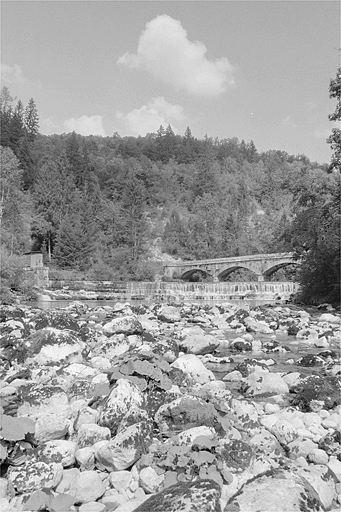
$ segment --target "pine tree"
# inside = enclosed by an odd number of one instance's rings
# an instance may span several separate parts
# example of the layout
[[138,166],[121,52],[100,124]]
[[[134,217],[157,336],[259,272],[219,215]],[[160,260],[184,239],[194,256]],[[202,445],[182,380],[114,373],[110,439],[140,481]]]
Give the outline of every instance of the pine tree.
[[28,134],[28,138],[31,143],[33,142],[39,132],[39,117],[37,108],[33,98],[30,99],[24,113],[24,124]]

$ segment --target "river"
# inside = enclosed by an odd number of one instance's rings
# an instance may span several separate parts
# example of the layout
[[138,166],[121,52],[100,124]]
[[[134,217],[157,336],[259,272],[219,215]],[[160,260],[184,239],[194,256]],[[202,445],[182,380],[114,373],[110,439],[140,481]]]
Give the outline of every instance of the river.
[[[271,353],[257,352],[231,353],[230,349],[222,350],[214,354],[217,357],[222,358],[229,357],[233,359],[233,362],[219,366],[219,372],[212,364],[207,367],[212,370],[219,380],[227,373],[233,370],[235,364],[241,362],[246,358],[253,358],[267,360],[271,365],[271,371],[278,372],[287,372],[298,371],[302,373],[310,373],[313,371],[321,372],[321,367],[308,368],[297,365],[296,361],[301,357],[308,354],[317,354],[327,349],[316,347],[310,344],[306,344],[303,340],[297,340],[295,336],[290,336],[280,331],[274,333],[269,335],[256,333],[253,334],[254,338],[263,342],[267,342],[275,340],[279,343],[281,347],[287,347],[288,351]],[[285,306],[285,301],[276,301],[257,299],[236,299],[228,301],[216,300],[202,300],[192,301],[184,301],[184,304],[208,304],[211,306],[218,304],[230,303],[242,307],[249,306],[253,308],[260,305],[268,304]],[[65,308],[74,301],[70,300],[51,300],[49,301],[38,301],[27,303],[27,305],[44,309],[48,309]],[[105,306],[114,306],[118,300],[81,300],[91,308]],[[127,302],[133,307],[143,304],[148,305],[155,304],[156,301],[150,300],[132,299]],[[314,307],[301,308],[308,311],[311,316],[311,320],[316,320],[321,315],[321,311]],[[224,332],[224,338],[229,341],[242,335],[231,329]],[[340,356],[340,345],[336,346],[331,346],[330,349],[336,351]]]

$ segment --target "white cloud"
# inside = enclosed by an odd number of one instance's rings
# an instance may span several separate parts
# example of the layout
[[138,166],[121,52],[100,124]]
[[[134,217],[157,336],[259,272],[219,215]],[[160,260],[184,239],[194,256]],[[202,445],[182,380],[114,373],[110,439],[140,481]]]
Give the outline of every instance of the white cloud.
[[177,127],[173,123],[181,123],[185,118],[183,106],[177,105],[173,105],[169,103],[162,97],[157,97],[139,108],[134,109],[130,112],[126,114],[119,112],[116,113],[116,118],[122,121],[129,132],[134,135],[144,135],[147,133],[155,133],[161,125],[166,128],[169,123],[172,127],[174,132],[177,133]]
[[180,22],[167,15],[161,15],[148,22],[140,37],[136,54],[128,52],[119,58],[118,63],[131,68],[141,68],[148,71],[157,78],[174,86],[178,90],[184,89],[189,93],[206,96],[213,96],[225,91],[227,86],[234,84],[234,68],[226,57],[211,61],[206,56],[207,49],[204,43],[197,41],[193,42],[188,39],[187,32],[182,26]]
[[68,133],[74,131],[80,134],[85,136],[90,135],[96,135],[105,136],[105,131],[102,124],[103,120],[102,116],[97,115],[89,116],[84,115],[78,118],[73,118],[69,119],[64,122],[64,127]]
[[5,64],[1,64],[1,72],[2,80],[5,82],[13,84],[22,83],[23,83],[27,82],[27,78],[24,75],[22,70],[19,65],[15,64],[12,66]]
[[291,115],[289,115],[281,121],[282,126],[292,129],[296,129],[297,128],[297,124],[295,122],[292,118]]

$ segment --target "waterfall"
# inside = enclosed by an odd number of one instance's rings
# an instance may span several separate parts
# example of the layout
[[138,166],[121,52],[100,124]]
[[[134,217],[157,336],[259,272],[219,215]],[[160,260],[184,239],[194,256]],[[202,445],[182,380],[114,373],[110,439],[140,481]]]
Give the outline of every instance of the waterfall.
[[295,282],[266,282],[216,282],[212,283],[192,282],[122,282],[100,281],[52,281],[51,279],[49,289],[79,290],[94,291],[100,296],[105,297],[109,295],[122,299],[147,299],[167,301],[196,300],[229,300],[241,298],[253,298],[270,300],[279,298],[286,299],[292,294],[297,292],[299,288],[299,284]]

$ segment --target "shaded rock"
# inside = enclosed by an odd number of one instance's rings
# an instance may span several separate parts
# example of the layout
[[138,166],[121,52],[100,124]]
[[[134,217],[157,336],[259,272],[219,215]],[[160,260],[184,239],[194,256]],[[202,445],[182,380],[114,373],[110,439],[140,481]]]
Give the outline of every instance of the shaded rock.
[[166,340],[161,340],[158,342],[151,345],[151,349],[153,353],[161,356],[169,363],[174,362],[179,356],[179,347],[176,341],[172,339],[168,339]]
[[243,471],[250,466],[253,456],[253,450],[251,446],[247,443],[241,440],[232,440],[220,439],[218,445],[216,448],[216,452],[219,460],[221,460],[227,470],[233,472],[237,473]]
[[160,407],[156,413],[154,418],[159,428],[160,432],[164,435],[171,436],[197,426],[204,425],[207,427],[216,427],[218,426],[216,410],[213,405],[205,402],[197,398],[187,396],[189,397],[182,397]]
[[70,312],[63,310],[56,309],[54,310],[42,310],[36,315],[32,318],[32,322],[33,322],[37,331],[43,329],[47,327],[51,327],[64,330],[65,329],[75,331],[79,331],[80,327],[77,321]]
[[252,448],[256,452],[262,453],[268,456],[274,456],[276,457],[280,455],[284,454],[284,451],[276,437],[271,433],[264,429],[263,429],[258,433],[253,435],[250,440],[249,443]]
[[336,456],[341,462],[341,434],[340,430],[337,430],[332,433],[329,433],[320,440],[318,444],[318,447],[326,452],[330,456]]
[[230,350],[236,352],[243,352],[252,351],[253,347],[252,342],[244,339],[245,338],[238,337],[231,341],[231,342],[229,346]]
[[[301,411],[311,411],[315,410],[316,405],[318,405],[320,409],[332,409],[341,403],[341,385],[338,378],[330,376],[324,377],[317,375],[311,375],[306,377],[305,377],[295,386],[291,387],[290,392],[294,394],[293,398],[291,400],[292,405],[299,407]],[[316,404],[317,401],[320,404]]]
[[136,508],[134,512],[180,512],[194,512],[198,511],[207,512],[221,512],[220,501],[221,490],[219,485],[212,480],[206,479],[188,483],[178,483],[168,488],[149,498]]

